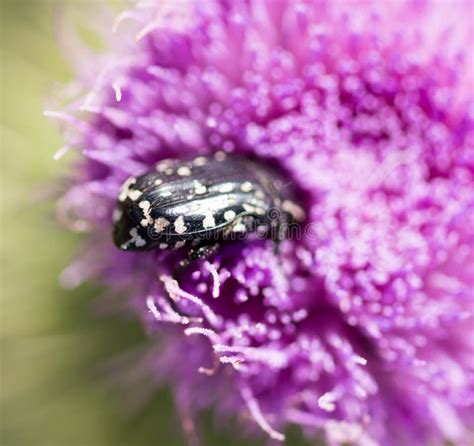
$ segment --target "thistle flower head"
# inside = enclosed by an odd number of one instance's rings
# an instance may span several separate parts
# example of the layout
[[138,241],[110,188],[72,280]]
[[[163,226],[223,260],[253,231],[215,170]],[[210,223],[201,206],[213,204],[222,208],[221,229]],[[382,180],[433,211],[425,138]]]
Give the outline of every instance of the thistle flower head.
[[[253,419],[272,439],[283,440],[287,425],[300,425],[309,437],[322,431],[329,444],[392,445],[442,444],[445,439],[463,444],[472,428],[474,338],[472,332],[474,269],[474,113],[472,97],[472,30],[462,18],[468,7],[467,2],[396,2],[372,3],[309,1],[217,1],[142,4],[118,17],[115,46],[81,79],[88,92],[83,101],[71,105],[69,145],[81,148],[83,156],[71,176],[71,185],[59,204],[59,215],[76,229],[89,231],[89,251],[65,272],[63,281],[74,284],[88,277],[97,277],[115,290],[128,290],[128,309],[135,312],[162,341],[146,361],[156,378],[171,381],[180,407],[190,415],[212,405],[222,412]],[[270,241],[248,240],[223,246],[211,259],[193,264],[177,282],[170,276],[181,254],[162,251],[131,253],[118,251],[111,242],[112,216],[121,184],[130,176],[148,172],[160,159],[212,154],[218,149],[278,164],[300,190],[308,221],[300,238],[284,241],[277,255]]]

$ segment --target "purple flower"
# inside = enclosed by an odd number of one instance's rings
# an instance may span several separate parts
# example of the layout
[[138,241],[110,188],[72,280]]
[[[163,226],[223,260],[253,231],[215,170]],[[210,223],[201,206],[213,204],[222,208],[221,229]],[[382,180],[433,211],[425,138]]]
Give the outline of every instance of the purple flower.
[[[69,121],[67,145],[80,148],[83,156],[74,167],[69,188],[58,205],[60,218],[75,229],[88,232],[88,250],[62,276],[69,286],[94,276],[108,284],[112,292],[128,290],[126,310],[136,312],[150,332],[158,334],[159,344],[143,361],[158,383],[171,382],[188,431],[195,412],[214,405],[222,414],[249,416],[272,438],[280,441],[288,424],[301,425],[309,438],[322,431],[329,444],[392,445],[440,445],[446,439],[462,445],[472,439],[474,391],[473,287],[474,283],[474,135],[472,26],[468,26],[470,3],[421,1],[377,3],[281,0],[211,1],[146,2],[118,17],[116,35],[107,54],[80,64],[80,81],[87,95],[71,104],[69,112],[57,115]],[[182,252],[119,252],[111,242],[112,216],[121,184],[131,175],[145,173],[160,159],[212,153],[219,149],[273,161],[289,172],[289,180],[300,188],[308,220],[303,236],[283,242],[280,255],[274,253],[271,241],[245,241],[224,246],[213,258],[193,264],[179,283],[170,276]],[[168,302],[174,298],[180,314]],[[125,305],[117,298],[114,305]]]

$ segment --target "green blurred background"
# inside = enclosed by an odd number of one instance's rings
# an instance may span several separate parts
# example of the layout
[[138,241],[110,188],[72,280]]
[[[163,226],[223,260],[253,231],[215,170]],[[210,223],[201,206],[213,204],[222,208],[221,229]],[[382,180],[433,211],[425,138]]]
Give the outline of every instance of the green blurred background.
[[[91,284],[72,291],[62,290],[58,283],[58,275],[73,257],[79,238],[60,228],[54,221],[52,199],[48,198],[53,182],[67,171],[70,155],[57,162],[52,157],[62,143],[58,129],[42,115],[46,100],[57,82],[66,83],[74,74],[61,56],[53,35],[53,15],[58,6],[66,5],[82,10],[87,2],[55,0],[1,0],[1,147],[2,151],[1,174],[1,381],[1,444],[7,446],[21,445],[36,446],[85,445],[90,446],[149,445],[172,446],[185,444],[170,394],[166,389],[157,394],[147,406],[130,414],[119,389],[108,387],[98,370],[105,360],[147,342],[139,323],[110,318],[102,319],[94,316],[91,308],[100,289]],[[217,430],[211,414],[204,414],[202,421],[205,438],[204,445],[253,445],[266,443],[235,439],[237,435],[228,428],[225,434]],[[297,433],[290,433],[288,445],[302,444]]]

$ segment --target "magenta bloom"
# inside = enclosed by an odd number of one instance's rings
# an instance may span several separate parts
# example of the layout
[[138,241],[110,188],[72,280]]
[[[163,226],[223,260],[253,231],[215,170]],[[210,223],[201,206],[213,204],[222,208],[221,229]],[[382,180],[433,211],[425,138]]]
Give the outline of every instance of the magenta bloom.
[[[441,445],[446,439],[460,445],[472,440],[474,392],[473,286],[474,282],[474,138],[472,31],[468,26],[469,4],[465,2],[347,2],[276,0],[163,2],[146,2],[119,17],[113,49],[102,58],[81,64],[85,97],[70,107],[68,145],[80,148],[83,155],[72,174],[70,187],[59,204],[59,215],[76,229],[89,232],[89,250],[62,277],[70,285],[92,276],[129,295],[127,309],[142,319],[148,331],[160,339],[159,346],[144,360],[157,381],[171,383],[188,427],[195,412],[214,405],[220,414],[239,415],[245,424],[250,418],[273,439],[284,440],[284,431],[291,423],[302,427],[309,438],[322,432],[331,446],[348,442],[363,445]],[[130,176],[148,172],[159,159],[211,154],[218,150],[251,155],[280,165],[303,192],[301,199],[309,219],[302,237],[285,241],[276,255],[271,241],[246,241],[225,246],[213,257],[193,265],[178,284],[170,276],[182,253],[162,251],[139,253],[120,252],[111,242],[112,216],[121,184]],[[169,296],[177,301],[177,307],[190,317],[182,317],[169,304]]]

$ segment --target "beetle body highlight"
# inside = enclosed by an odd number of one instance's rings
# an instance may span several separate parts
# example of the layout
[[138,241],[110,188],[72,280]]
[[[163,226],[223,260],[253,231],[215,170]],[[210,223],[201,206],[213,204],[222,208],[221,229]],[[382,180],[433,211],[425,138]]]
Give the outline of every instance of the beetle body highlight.
[[195,247],[212,244],[235,235],[243,235],[257,231],[279,233],[278,228],[284,223],[299,219],[291,210],[300,208],[291,201],[291,191],[285,184],[284,178],[273,169],[251,160],[218,152],[212,156],[200,156],[191,160],[166,159],[158,163],[153,171],[137,177],[130,177],[122,186],[116,211],[113,236],[115,244],[121,249],[131,251],[178,248],[188,245]]

